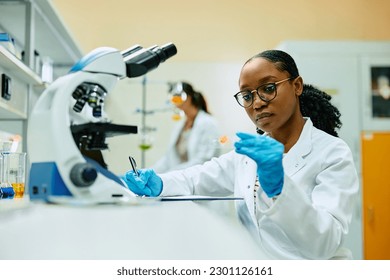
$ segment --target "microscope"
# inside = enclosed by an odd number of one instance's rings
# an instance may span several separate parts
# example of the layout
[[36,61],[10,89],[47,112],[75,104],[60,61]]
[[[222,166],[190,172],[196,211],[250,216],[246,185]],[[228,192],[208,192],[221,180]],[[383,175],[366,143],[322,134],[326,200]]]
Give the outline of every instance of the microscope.
[[28,187],[30,199],[54,203],[76,202],[81,203],[112,203],[132,201],[136,198],[120,177],[109,171],[104,161],[101,151],[108,148],[105,141],[107,137],[126,134],[137,134],[137,126],[115,124],[111,123],[104,110],[104,100],[108,93],[112,90],[119,79],[137,77],[141,76],[158,67],[163,62],[177,53],[176,45],[169,43],[163,46],[153,46],[147,49],[137,45],[123,51],[112,48],[104,47],[94,50],[82,58],[70,69],[69,73],[57,79],[48,86],[37,101],[30,116],[27,134],[27,142],[31,167],[28,180]]

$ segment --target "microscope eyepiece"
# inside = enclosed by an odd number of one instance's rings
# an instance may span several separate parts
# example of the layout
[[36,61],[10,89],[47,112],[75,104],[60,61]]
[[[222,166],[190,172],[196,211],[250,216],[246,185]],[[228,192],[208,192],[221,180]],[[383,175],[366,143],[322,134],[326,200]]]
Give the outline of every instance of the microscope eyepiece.
[[155,52],[159,57],[162,63],[163,62],[177,53],[177,50],[175,45],[171,43],[170,43],[160,47],[153,47],[149,48],[150,50]]
[[163,62],[177,53],[176,45],[169,43],[160,47],[158,46],[153,46],[147,49],[141,48],[138,45],[123,52],[122,51],[122,55],[126,64],[126,73],[128,78],[141,76],[154,69],[157,68],[160,63]]

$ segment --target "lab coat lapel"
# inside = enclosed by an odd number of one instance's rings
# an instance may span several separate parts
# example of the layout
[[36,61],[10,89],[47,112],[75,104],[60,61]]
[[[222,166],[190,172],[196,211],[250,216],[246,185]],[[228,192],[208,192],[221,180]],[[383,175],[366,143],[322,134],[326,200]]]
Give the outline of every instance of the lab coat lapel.
[[239,183],[241,187],[237,189],[235,194],[237,196],[243,196],[249,212],[253,220],[255,216],[253,209],[254,197],[254,185],[256,178],[257,163],[250,158],[246,156],[242,156],[238,165],[239,170],[237,172],[240,176]]
[[312,149],[312,145],[311,138],[313,125],[310,119],[307,119],[301,134],[297,142],[283,158],[283,165],[285,173],[289,176],[293,175],[301,169],[306,163],[305,156],[310,153]]

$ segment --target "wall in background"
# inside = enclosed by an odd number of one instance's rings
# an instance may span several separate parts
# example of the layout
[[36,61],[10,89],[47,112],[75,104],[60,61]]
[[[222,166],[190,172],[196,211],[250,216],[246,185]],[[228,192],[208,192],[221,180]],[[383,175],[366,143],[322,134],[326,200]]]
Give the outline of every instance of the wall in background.
[[87,52],[97,47],[108,46],[123,49],[135,44],[146,46],[174,41],[180,51],[174,61],[233,62],[242,63],[245,59],[261,50],[274,47],[282,41],[289,40],[390,40],[390,34],[387,28],[390,24],[388,13],[390,9],[390,0],[348,0],[344,1],[330,0],[326,1],[314,0],[281,1],[265,0],[198,0],[194,1],[170,0],[159,1],[155,0],[117,0],[113,1],[97,0],[70,1],[65,0],[52,0],[52,3],[82,49]]

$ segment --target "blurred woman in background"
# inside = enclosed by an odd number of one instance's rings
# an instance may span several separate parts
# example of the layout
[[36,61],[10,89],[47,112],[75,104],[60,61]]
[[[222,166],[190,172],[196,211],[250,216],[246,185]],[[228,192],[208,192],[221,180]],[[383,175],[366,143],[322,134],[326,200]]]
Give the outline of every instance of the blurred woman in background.
[[219,138],[218,125],[217,120],[209,113],[206,101],[203,95],[199,92],[194,90],[193,86],[186,82],[179,82],[174,85],[171,90],[171,101],[178,109],[184,113],[184,117],[178,119],[177,123],[172,132],[168,148],[164,156],[155,163],[152,167],[156,172],[161,173],[173,170],[181,169],[205,162],[215,156],[219,156],[218,136]]

